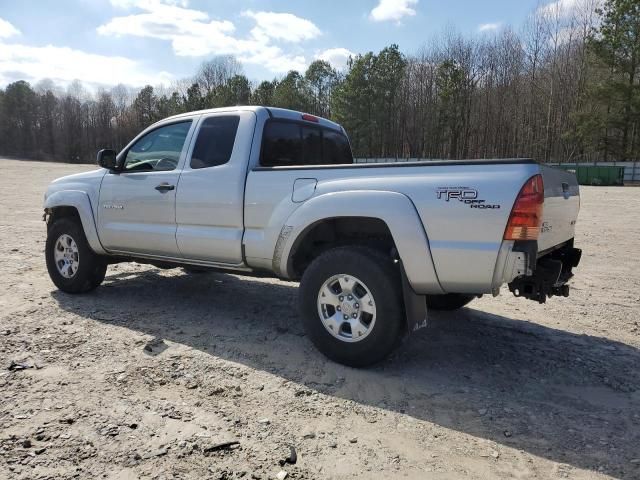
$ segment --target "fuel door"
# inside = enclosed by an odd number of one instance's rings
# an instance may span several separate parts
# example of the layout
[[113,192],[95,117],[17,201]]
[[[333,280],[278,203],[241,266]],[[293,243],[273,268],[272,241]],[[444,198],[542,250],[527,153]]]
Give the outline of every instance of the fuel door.
[[299,178],[294,181],[292,196],[292,201],[295,203],[300,203],[305,201],[312,197],[315,192],[316,187],[317,183],[317,179],[313,178]]

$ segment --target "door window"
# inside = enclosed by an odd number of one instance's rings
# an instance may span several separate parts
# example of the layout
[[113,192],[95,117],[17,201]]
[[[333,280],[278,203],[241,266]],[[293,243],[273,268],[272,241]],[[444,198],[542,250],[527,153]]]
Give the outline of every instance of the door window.
[[206,118],[200,128],[190,163],[192,169],[206,168],[225,164],[230,160],[240,119],[236,114],[232,116],[219,116]]
[[193,121],[189,120],[160,127],[148,133],[138,140],[134,144],[127,152],[124,164],[124,172],[149,171],[170,171],[176,168],[188,133],[192,122]]

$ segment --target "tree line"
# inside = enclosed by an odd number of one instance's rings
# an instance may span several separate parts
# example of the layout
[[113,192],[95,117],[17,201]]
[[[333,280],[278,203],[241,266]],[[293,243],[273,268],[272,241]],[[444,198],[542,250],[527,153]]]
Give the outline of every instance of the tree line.
[[123,85],[90,93],[76,80],[65,90],[46,79],[32,86],[26,81],[13,82],[0,91],[0,155],[70,162],[91,162],[99,147],[121,148],[147,125],[170,115],[207,108],[251,104],[296,109],[329,118],[341,123],[349,133],[355,157],[449,158],[532,157],[541,161],[630,160],[640,157],[640,3],[636,0],[583,0],[570,11],[563,10],[561,1],[537,8],[519,31],[506,27],[495,33],[469,37],[449,30],[427,42],[419,52],[407,56],[395,45],[353,57],[342,71],[323,60],[313,61],[305,72],[291,71],[281,78],[253,84],[243,73],[240,63],[231,56],[216,57],[201,64],[196,74],[167,88],[149,85],[137,91]]

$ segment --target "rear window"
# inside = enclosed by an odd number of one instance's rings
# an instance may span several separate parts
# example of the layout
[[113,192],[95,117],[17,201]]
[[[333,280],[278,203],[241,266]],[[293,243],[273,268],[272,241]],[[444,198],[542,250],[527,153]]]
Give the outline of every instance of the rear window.
[[206,168],[226,164],[230,159],[232,153],[239,122],[239,116],[218,116],[206,118],[203,122],[200,128],[192,156],[190,165],[192,169]]
[[322,133],[321,128],[301,126],[302,143],[303,161],[305,165],[316,165],[323,164],[322,149]]
[[326,164],[340,164],[353,163],[351,148],[346,136],[338,132],[327,130],[323,131],[323,156]]
[[321,127],[293,122],[269,121],[264,127],[262,150],[260,164],[267,167],[280,166],[297,166],[320,165],[352,164],[353,160],[348,140],[345,135],[340,132]]

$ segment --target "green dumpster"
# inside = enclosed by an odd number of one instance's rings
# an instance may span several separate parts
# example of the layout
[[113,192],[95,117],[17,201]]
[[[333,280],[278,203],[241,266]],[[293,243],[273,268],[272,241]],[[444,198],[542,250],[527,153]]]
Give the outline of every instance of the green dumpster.
[[623,185],[625,166],[609,166],[587,165],[563,164],[556,167],[576,174],[579,185]]

